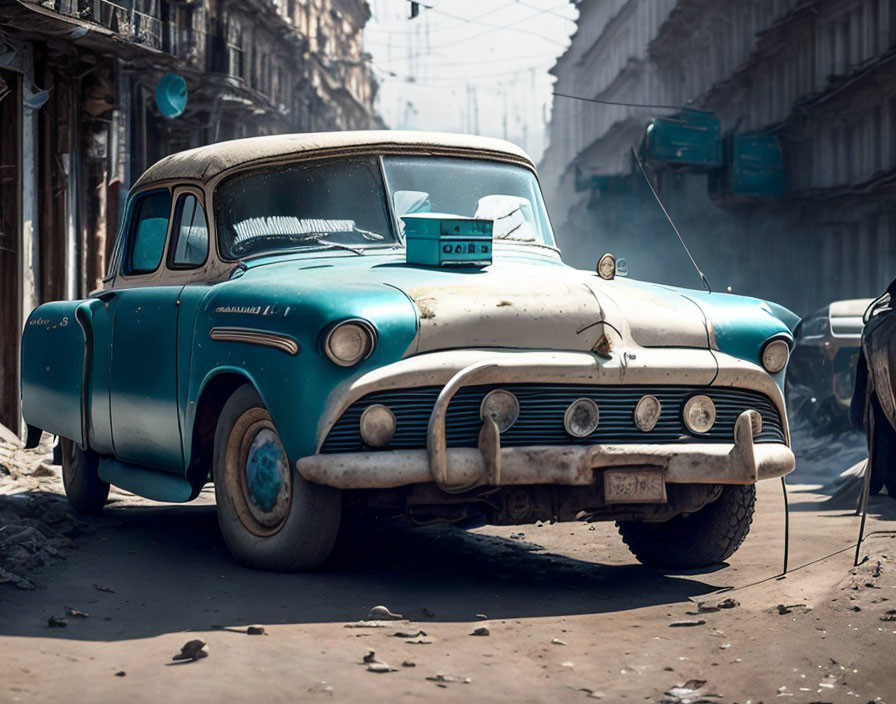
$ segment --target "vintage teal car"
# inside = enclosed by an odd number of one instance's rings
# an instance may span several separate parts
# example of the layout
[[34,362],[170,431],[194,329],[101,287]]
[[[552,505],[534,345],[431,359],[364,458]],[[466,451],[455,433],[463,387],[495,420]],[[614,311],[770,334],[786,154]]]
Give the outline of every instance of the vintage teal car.
[[614,520],[638,560],[655,566],[690,567],[721,562],[735,551],[750,529],[757,480],[785,476],[794,466],[781,387],[797,318],[774,304],[748,298],[678,289],[617,278],[612,256],[602,258],[596,272],[573,269],[560,259],[531,159],[504,141],[456,135],[388,131],[272,136],[216,144],[169,156],[152,166],[133,187],[104,287],[85,300],[44,303],[27,319],[22,344],[22,406],[32,443],[41,429],[62,437],[64,487],[76,510],[101,510],[111,484],[155,500],[182,502],[195,498],[209,478],[214,482],[219,524],[229,551],[245,565],[276,570],[309,569],[324,563],[345,517],[356,512],[420,523],[524,524],[542,520]]

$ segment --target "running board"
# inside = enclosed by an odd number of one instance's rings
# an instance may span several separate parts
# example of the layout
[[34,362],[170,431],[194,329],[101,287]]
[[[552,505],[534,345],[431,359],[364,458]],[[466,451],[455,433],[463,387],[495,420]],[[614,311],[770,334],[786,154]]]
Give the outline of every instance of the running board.
[[162,471],[150,469],[137,465],[121,462],[113,458],[100,458],[98,472],[101,479],[115,486],[143,497],[157,501],[181,503],[186,502],[195,497],[192,485],[185,477]]

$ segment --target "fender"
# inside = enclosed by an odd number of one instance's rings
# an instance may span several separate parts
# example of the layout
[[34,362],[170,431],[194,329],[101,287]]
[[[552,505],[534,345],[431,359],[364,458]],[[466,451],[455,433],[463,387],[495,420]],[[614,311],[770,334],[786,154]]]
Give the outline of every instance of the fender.
[[22,342],[21,365],[22,370],[21,381],[22,413],[27,424],[72,440],[83,448],[87,446],[89,418],[88,395],[93,355],[93,308],[102,303],[95,299],[46,303],[33,310],[25,325]]

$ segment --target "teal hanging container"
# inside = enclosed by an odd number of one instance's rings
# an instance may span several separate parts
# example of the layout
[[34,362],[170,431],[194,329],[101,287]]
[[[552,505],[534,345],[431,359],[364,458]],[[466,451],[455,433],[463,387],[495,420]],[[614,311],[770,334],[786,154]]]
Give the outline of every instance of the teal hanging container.
[[652,164],[685,167],[691,170],[706,171],[722,167],[721,127],[719,121],[712,112],[690,109],[685,109],[680,113],[672,116],[654,118],[647,125],[642,146],[642,154],[644,159]]

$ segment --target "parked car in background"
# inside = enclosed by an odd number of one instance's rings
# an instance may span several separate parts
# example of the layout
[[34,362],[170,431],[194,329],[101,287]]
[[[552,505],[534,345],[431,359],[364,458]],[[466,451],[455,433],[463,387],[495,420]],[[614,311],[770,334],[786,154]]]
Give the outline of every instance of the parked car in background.
[[757,481],[783,476],[794,468],[782,388],[796,317],[781,306],[751,298],[679,289],[616,278],[613,256],[602,257],[596,272],[574,270],[560,260],[533,164],[525,152],[501,140],[403,131],[265,136],[221,143],[169,156],[151,167],[134,185],[103,289],[84,300],[47,303],[32,311],[23,335],[22,405],[31,443],[45,430],[63,437],[63,477],[69,500],[80,512],[101,510],[111,483],[152,499],[189,502],[213,479],[221,534],[233,555],[247,566],[281,570],[312,569],[328,558],[344,515],[357,511],[419,523],[522,524],[543,520],[615,520],[626,543],[642,563],[690,568],[718,563],[734,553],[750,529]]
[[854,299],[833,302],[801,320],[794,333],[795,346],[788,366],[786,389],[788,409],[793,419],[805,419],[821,431],[843,430],[849,427],[849,409],[855,383],[855,372],[861,345],[864,313],[873,299]]

